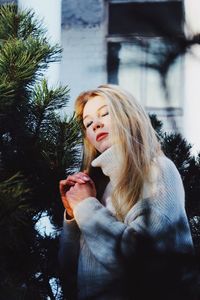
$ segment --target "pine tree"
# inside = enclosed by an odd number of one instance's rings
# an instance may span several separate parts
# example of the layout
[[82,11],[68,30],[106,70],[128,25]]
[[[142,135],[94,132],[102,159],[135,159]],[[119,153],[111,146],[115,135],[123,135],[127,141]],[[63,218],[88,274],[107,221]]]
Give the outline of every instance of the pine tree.
[[[57,269],[57,255],[59,230],[62,224],[63,207],[60,200],[58,186],[59,180],[64,178],[71,171],[79,166],[79,148],[80,138],[79,129],[73,117],[61,116],[60,111],[66,107],[69,96],[69,87],[49,87],[44,75],[49,63],[59,61],[61,57],[61,48],[57,45],[50,45],[45,31],[41,23],[37,20],[31,10],[19,11],[15,4],[8,4],[0,7],[0,279],[1,299],[48,299],[61,299]],[[44,215],[48,216],[56,230],[49,236],[41,234],[36,227],[37,222]]]

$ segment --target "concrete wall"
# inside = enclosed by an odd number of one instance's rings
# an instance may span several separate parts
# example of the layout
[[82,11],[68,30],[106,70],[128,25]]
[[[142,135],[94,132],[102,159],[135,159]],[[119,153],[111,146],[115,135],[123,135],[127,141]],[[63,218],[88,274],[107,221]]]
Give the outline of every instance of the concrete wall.
[[78,29],[79,28],[70,28],[62,30],[62,44],[63,50],[61,66],[61,83],[64,85],[69,85],[70,89],[70,96],[69,111],[73,111],[73,106],[74,100],[80,92],[86,89],[94,88],[102,83],[104,83],[107,81],[106,70],[106,45],[104,41],[104,30],[103,25],[99,26],[96,26],[92,28],[86,27]]
[[[42,21],[43,26],[48,30],[46,34],[49,43],[53,45],[61,43],[61,0],[18,0],[18,5],[20,9],[32,9],[35,14],[35,18]],[[49,86],[55,86],[59,84],[60,80],[60,62],[54,62],[49,64],[48,69],[44,73],[45,78],[47,78]]]
[[[200,151],[200,82],[199,84],[200,76],[200,45],[196,44],[189,49],[185,56],[185,84],[183,88],[185,97],[184,110],[184,135],[189,142],[193,145],[193,153],[196,154]],[[200,34],[200,0],[184,0],[186,20],[185,25],[185,32],[188,39],[192,38],[196,35]]]
[[106,46],[106,40],[105,38],[107,33],[106,14],[104,2],[103,0],[83,0],[85,1],[77,0],[64,0],[62,3],[62,40],[61,44],[63,48],[61,67],[61,83],[64,85],[69,85],[70,89],[70,101],[68,107],[67,112],[72,113],[73,109],[74,101],[78,94],[84,90],[94,88],[107,81],[106,62],[106,57],[107,53]]

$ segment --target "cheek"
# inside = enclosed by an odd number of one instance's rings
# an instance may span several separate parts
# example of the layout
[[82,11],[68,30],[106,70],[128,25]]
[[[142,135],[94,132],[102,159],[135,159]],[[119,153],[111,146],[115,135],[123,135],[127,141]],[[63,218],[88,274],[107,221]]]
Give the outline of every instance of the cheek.
[[91,143],[93,146],[95,144],[95,140],[94,133],[89,130],[86,132],[87,141],[88,139],[89,143]]
[[106,128],[110,131],[112,126],[111,125],[111,119],[109,115],[105,120],[104,125],[105,123]]

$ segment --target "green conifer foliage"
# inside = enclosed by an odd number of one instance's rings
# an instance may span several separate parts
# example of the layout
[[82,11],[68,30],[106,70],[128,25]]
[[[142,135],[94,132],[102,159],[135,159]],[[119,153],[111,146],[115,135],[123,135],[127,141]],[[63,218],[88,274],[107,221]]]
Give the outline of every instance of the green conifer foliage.
[[[31,10],[19,11],[17,6],[13,4],[9,4],[0,6],[0,279],[1,299],[48,299],[60,299],[62,293],[53,291],[60,286],[57,271],[57,254],[59,230],[62,224],[63,208],[59,194],[58,186],[59,180],[65,178],[70,171],[79,166],[79,148],[80,138],[79,129],[73,117],[61,116],[60,111],[66,107],[69,96],[69,87],[49,87],[44,75],[49,63],[59,61],[61,57],[61,48],[57,45],[50,45],[45,31],[41,23],[36,20]],[[44,214],[50,218],[52,224],[56,230],[49,236],[40,234],[35,225]]]

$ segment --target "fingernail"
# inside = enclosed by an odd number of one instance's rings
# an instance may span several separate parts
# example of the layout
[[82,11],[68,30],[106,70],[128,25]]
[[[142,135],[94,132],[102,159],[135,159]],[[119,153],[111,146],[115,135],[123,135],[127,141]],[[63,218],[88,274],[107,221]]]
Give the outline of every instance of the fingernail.
[[82,179],[80,179],[78,180],[82,183],[84,183],[86,182]]
[[91,180],[86,176],[83,176],[83,179],[87,181]]

